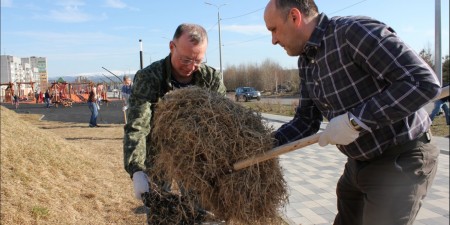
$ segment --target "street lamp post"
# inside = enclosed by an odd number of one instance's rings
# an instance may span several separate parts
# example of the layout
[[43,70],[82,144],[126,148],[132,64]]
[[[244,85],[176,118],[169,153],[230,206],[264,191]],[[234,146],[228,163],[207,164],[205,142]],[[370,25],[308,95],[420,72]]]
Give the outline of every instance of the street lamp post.
[[443,81],[442,76],[442,71],[441,50],[441,9],[440,0],[435,0],[435,72],[439,81],[440,81],[441,86],[445,86],[441,84]]
[[217,14],[218,19],[218,23],[219,41],[219,53],[220,67],[220,71],[222,74],[222,80],[223,78],[222,62],[222,58],[221,45],[222,47],[221,40],[221,34],[220,17],[220,7],[221,7],[227,4],[218,5],[220,6],[207,2],[205,2],[205,4],[210,5],[216,7],[218,12]]
[[142,41],[143,40],[139,39],[140,47],[140,69],[143,69],[143,50]]

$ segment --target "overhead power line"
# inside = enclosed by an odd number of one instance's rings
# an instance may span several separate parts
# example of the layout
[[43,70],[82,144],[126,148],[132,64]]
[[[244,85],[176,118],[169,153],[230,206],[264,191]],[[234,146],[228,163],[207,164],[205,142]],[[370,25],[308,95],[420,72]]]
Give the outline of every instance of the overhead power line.
[[[238,18],[252,14],[262,10],[263,9],[265,8],[261,8],[241,15],[231,17],[223,18],[219,19],[222,21],[222,20],[226,20]],[[215,23],[215,24],[210,27],[207,31],[208,32],[213,29],[217,24],[218,26],[218,22]]]
[[[260,11],[266,8],[264,7],[252,11],[241,15],[231,17],[223,18],[219,19],[222,20],[228,20],[243,17]],[[226,46],[242,44],[243,43],[250,42],[259,39],[269,36],[270,35],[265,35],[256,38],[240,42],[235,42],[227,44],[226,45]],[[343,8],[335,11],[327,15],[331,15],[333,14],[344,10],[355,6],[356,5],[357,5],[369,0],[363,0]],[[208,32],[213,29],[217,24],[218,26],[218,22],[217,22],[207,30]],[[225,44],[224,45],[225,47]]]
[[264,7],[250,12],[248,13],[246,13],[238,16],[223,18],[222,20],[234,19],[237,18],[249,15],[255,13],[264,9]]
[[224,43],[224,46],[238,45],[241,44],[248,42],[250,42],[260,39],[265,38],[271,35],[268,35],[270,34],[266,35],[255,38],[252,39],[239,42],[233,42],[225,45]]
[[[238,18],[246,16],[260,11],[266,8],[264,7],[257,9],[253,11],[240,15],[231,17],[222,18],[221,20],[226,20]],[[357,2],[344,8],[338,10],[331,13],[329,14],[331,15],[335,13],[339,12],[352,7],[359,4],[369,0],[363,0],[358,2]]]
[[368,0],[363,0],[359,2],[358,2],[346,7],[339,10],[335,11],[331,13],[328,14],[331,15],[332,15],[336,13],[352,7],[363,2],[367,1]]

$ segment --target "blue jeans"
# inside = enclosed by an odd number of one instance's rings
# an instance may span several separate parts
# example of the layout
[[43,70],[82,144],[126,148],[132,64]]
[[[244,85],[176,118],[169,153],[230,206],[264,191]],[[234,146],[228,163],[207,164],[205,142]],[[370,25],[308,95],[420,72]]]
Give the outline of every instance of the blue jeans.
[[91,112],[90,122],[89,123],[90,126],[97,126],[97,122],[98,112],[97,104],[92,102],[88,102],[88,106]]
[[46,104],[46,107],[49,108],[50,104],[50,98],[45,98],[44,100]]
[[434,117],[438,114],[441,108],[443,109],[447,125],[450,125],[450,121],[449,108],[445,102],[439,99],[434,102],[434,107],[430,115],[430,118],[433,122]]

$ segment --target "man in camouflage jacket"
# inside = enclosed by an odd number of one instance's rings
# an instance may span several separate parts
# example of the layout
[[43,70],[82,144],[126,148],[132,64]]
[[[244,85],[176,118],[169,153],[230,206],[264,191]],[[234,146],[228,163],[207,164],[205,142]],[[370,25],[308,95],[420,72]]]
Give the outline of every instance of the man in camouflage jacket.
[[177,88],[181,88],[189,86],[197,86],[221,93],[225,95],[226,89],[221,78],[221,73],[215,69],[202,63],[203,59],[205,55],[208,41],[206,32],[204,28],[195,24],[181,24],[178,27],[170,44],[170,54],[164,59],[155,62],[145,68],[138,71],[134,78],[134,83],[129,101],[128,121],[124,128],[124,162],[125,170],[129,173],[133,180],[134,191],[136,199],[142,199],[142,194],[149,191],[148,182],[148,178],[145,171],[151,169],[153,156],[156,154],[151,148],[150,139],[152,123],[152,116],[155,105],[166,93]]

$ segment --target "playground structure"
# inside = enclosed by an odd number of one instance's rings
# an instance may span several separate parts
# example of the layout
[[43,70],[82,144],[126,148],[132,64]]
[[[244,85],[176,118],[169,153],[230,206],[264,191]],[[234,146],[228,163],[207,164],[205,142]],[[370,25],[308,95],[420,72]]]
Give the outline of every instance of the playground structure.
[[58,105],[62,105],[65,107],[71,107],[73,102],[74,102],[70,96],[67,91],[67,82],[57,82],[59,83],[53,82],[55,83],[52,83],[49,89],[49,93],[51,97],[51,102],[56,106],[54,107],[58,107]]
[[[1,83],[0,86],[7,86],[5,90],[4,97],[4,102],[9,103],[11,103],[14,95],[18,95],[20,101],[26,101],[30,100],[33,101],[35,100],[34,87],[34,83],[36,82],[20,82],[12,83],[14,82],[10,82],[6,83]],[[21,87],[22,83],[24,85],[31,85],[31,89],[26,87],[22,89]],[[17,92],[15,89],[15,85],[17,85]]]
[[9,103],[13,102],[12,101],[12,99],[14,95],[14,84],[11,82],[7,82],[9,83],[1,83],[0,86],[7,86],[5,90],[5,95],[4,102]]
[[[73,103],[85,103],[88,99],[89,93],[95,86],[93,82],[68,83],[66,82],[53,82],[49,90],[51,95],[51,102],[55,104],[55,107],[58,107],[58,105],[62,105],[65,107],[71,107]],[[103,102],[108,102],[107,96],[106,89],[104,89],[101,94]]]
[[[16,82],[16,83],[18,87],[18,96],[21,101],[27,101],[29,100],[34,101],[35,99],[34,83],[37,83],[35,82]],[[27,85],[31,85],[31,89],[28,93],[24,93],[27,91],[27,88],[24,88],[22,91],[21,86],[22,84]]]
[[[49,93],[51,97],[51,101],[57,108],[60,104],[65,107],[71,107],[73,103],[83,103],[87,102],[90,91],[95,88],[95,84],[91,81],[85,82],[72,82],[74,83],[63,82],[53,82],[48,89]],[[43,103],[43,93],[46,90],[42,90],[38,93],[35,92],[34,87],[35,82],[10,82],[6,83],[0,83],[0,86],[7,86],[0,88],[2,94],[0,95],[2,102],[8,103],[12,103],[15,94],[18,96],[20,101],[26,102],[30,102]],[[101,101],[108,104],[109,102],[107,95],[108,85],[106,82],[103,82],[104,87],[101,93],[99,93],[102,97]],[[24,87],[23,85],[30,85]]]

